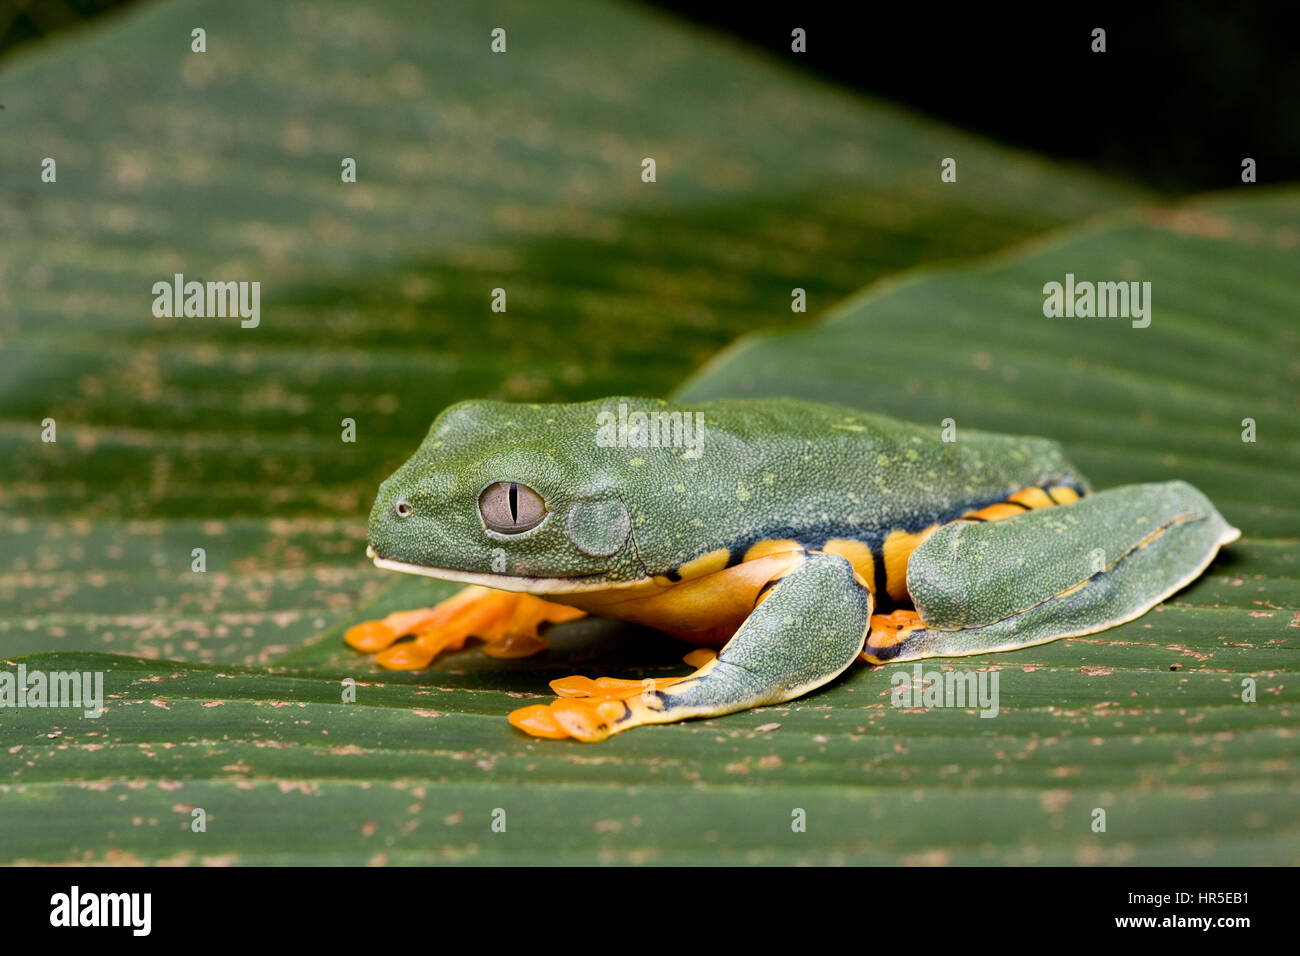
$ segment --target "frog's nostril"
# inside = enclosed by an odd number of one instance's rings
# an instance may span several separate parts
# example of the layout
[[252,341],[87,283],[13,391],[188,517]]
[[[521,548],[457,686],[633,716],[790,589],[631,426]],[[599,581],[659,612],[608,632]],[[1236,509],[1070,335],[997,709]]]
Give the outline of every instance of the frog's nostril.
[[404,499],[399,499],[395,502],[394,509],[396,514],[400,517],[407,517],[412,511],[412,506]]

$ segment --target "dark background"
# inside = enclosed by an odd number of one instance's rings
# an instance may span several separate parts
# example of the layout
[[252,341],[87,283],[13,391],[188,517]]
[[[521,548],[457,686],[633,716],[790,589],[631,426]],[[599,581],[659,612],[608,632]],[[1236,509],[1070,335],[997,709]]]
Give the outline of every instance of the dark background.
[[[806,2],[768,5],[740,0],[660,0],[654,5],[708,26],[828,78],[1004,142],[1173,193],[1227,188],[1239,184],[1242,157],[1255,157],[1261,184],[1300,178],[1300,46],[1289,24],[1296,19],[1296,4],[1229,4],[1205,2],[1102,3],[970,8],[916,2],[904,5]],[[137,0],[0,0],[0,59],[17,46],[80,23]],[[808,32],[807,54],[790,53],[791,30],[798,25]],[[1092,28],[1106,29],[1107,53],[1091,53]]]
[[[706,4],[663,0],[658,5],[732,34],[834,80],[1004,142],[1062,159],[1075,161],[1170,192],[1222,189],[1239,184],[1242,157],[1257,159],[1259,182],[1279,182],[1300,176],[1300,41],[1290,24],[1300,19],[1298,5],[1157,2],[1059,4],[953,7],[913,1],[895,8],[881,4],[790,3],[779,9],[726,0]],[[795,25],[807,30],[808,51],[801,56],[790,53],[790,32]],[[1105,28],[1107,53],[1091,53],[1092,29]]]

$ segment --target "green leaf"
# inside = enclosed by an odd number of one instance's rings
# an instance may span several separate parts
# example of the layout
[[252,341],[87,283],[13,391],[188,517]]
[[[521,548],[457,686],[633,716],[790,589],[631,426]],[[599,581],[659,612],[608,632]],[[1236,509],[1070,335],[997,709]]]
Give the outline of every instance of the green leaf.
[[[1294,528],[1294,371],[1287,307],[1294,302],[1294,198],[1278,197],[1226,217],[1257,230],[1250,239],[1210,238],[1221,212],[1159,213],[1064,240],[1096,253],[999,281],[997,266],[918,274],[899,289],[934,287],[912,319],[862,327],[833,355],[814,351],[836,321],[785,340],[791,359],[745,368],[749,345],[692,380],[687,392],[813,392],[834,381],[842,399],[925,421],[944,409],[960,423],[1061,436],[1098,484],[1175,472],[1198,483],[1253,535],[1170,605],[1118,631],[978,662],[1002,675],[1001,717],[890,707],[888,670],[863,670],[792,706],[632,732],[595,747],[524,739],[503,716],[567,673],[682,674],[681,646],[655,633],[587,619],[552,631],[552,649],[534,660],[495,661],[470,648],[419,674],[381,673],[340,641],[348,623],[446,597],[452,586],[377,572],[363,560],[364,512],[380,479],[410,452],[439,408],[459,398],[574,399],[614,392],[664,393],[738,333],[791,326],[790,289],[807,289],[810,318],[867,283],[911,267],[967,259],[1147,196],[855,97],[638,7],[584,2],[429,7],[418,2],[275,4],[241,1],[201,8],[209,53],[189,53],[192,4],[138,6],[69,40],[0,62],[0,360],[0,640],[1,670],[103,671],[108,702],[102,718],[31,708],[0,710],[0,862],[290,862],[1296,862],[1292,630],[1298,591]],[[1042,282],[1096,266],[1121,279],[1128,259],[1103,255],[1112,241],[1161,274],[1154,324],[1105,343],[1040,313]],[[152,317],[150,287],[171,276],[262,282],[262,324]],[[1238,399],[1252,399],[1261,439],[1234,460],[1221,446]],[[996,331],[1048,367],[966,348]],[[1193,354],[1137,358],[1144,334]],[[1179,303],[1185,335],[1168,340],[1161,302]],[[1259,678],[1259,704],[1238,702],[1244,674]],[[939,183],[939,160],[958,157],[959,183]],[[1096,806],[1111,813],[1109,836],[1087,829]],[[509,30],[509,53],[487,52],[494,26]],[[38,181],[41,157],[59,160],[57,185]],[[358,159],[358,183],[339,182],[341,157]],[[1045,401],[1070,379],[1069,415]],[[509,313],[487,310],[494,287],[508,289]],[[39,442],[42,418],[58,421],[59,443]],[[642,157],[657,158],[658,183],[640,182]],[[358,443],[339,441],[341,418],[357,419]],[[1145,228],[1167,236],[1144,261]],[[190,571],[193,548],[205,548],[207,572]],[[356,704],[342,701],[347,676],[359,680]],[[190,829],[195,807],[207,811],[207,833]],[[807,811],[807,833],[791,832],[795,808]]]

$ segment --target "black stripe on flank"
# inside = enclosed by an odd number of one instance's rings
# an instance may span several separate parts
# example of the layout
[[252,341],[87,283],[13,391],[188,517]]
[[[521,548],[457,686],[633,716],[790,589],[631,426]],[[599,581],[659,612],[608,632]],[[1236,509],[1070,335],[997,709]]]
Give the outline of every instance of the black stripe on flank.
[[1026,505],[1020,502],[1009,499],[1005,499],[1002,503],[1012,505],[1020,508],[1025,511],[1032,510],[1032,506]]
[[887,579],[883,549],[883,537],[878,554],[876,549],[871,549],[873,564],[873,584],[872,593],[876,600],[890,600],[888,596]]

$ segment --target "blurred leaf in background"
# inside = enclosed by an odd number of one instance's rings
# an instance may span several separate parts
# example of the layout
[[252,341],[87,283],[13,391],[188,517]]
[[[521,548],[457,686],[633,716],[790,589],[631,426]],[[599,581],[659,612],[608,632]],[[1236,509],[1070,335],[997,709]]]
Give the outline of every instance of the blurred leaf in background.
[[[874,6],[866,19],[837,0],[805,0],[796,7],[737,0],[639,0],[729,35],[793,67],[1007,144],[1137,182],[1171,196],[1223,188],[1235,181],[1243,156],[1258,158],[1261,183],[1285,182],[1300,173],[1300,140],[1292,134],[1293,103],[1300,95],[1300,58],[1294,57],[1291,33],[1279,28],[1291,6],[1278,0],[1231,6],[1209,0],[1150,0],[1141,4],[1100,2],[1078,5],[1041,5],[1033,9],[946,4]],[[140,0],[0,0],[0,57],[40,36],[56,35],[92,16],[126,7]],[[1109,39],[1104,53],[1095,52],[1093,30],[1103,26]],[[803,31],[800,53],[791,51],[793,24]]]

